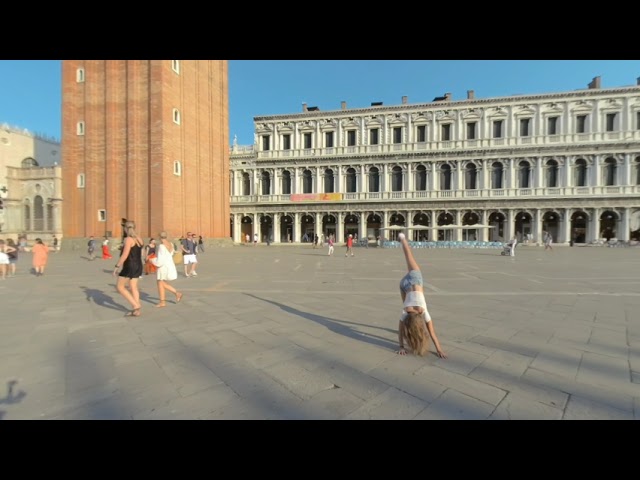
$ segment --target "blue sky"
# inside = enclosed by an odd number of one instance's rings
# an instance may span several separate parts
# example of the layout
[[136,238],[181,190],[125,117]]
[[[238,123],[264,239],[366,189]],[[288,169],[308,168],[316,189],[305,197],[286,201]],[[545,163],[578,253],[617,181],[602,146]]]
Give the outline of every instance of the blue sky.
[[[339,110],[342,101],[346,101],[348,108],[370,107],[371,102],[382,102],[386,105],[400,104],[402,96],[407,96],[409,103],[425,103],[450,91],[454,100],[466,98],[466,90],[474,90],[477,99],[512,95],[559,92],[584,88],[596,76],[602,76],[602,88],[635,85],[640,73],[640,60],[229,60],[230,141],[237,135],[239,145],[253,144],[253,117],[302,112],[302,103],[319,107],[320,111]],[[6,123],[60,139],[61,126],[61,62],[54,60],[0,60],[0,123]]]

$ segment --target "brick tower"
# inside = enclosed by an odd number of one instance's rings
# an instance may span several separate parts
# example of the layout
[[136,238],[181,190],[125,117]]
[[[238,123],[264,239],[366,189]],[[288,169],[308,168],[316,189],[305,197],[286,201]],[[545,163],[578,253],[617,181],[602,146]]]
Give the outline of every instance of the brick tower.
[[83,239],[91,235],[121,237],[121,218],[135,220],[140,236],[154,237],[164,229],[175,239],[189,230],[208,239],[230,239],[228,107],[228,66],[226,60],[63,60],[62,65],[62,146],[63,231],[66,240]]

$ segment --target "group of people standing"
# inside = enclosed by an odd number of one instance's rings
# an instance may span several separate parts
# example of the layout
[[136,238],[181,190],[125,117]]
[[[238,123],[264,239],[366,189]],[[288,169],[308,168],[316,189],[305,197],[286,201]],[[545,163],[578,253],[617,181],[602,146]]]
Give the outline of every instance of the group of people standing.
[[[0,279],[4,279],[15,276],[20,251],[21,252],[26,252],[26,238],[23,245],[22,239],[19,246],[12,238],[6,240],[0,239]],[[33,271],[36,276],[42,276],[48,262],[49,248],[40,238],[36,238],[35,242],[31,249]]]

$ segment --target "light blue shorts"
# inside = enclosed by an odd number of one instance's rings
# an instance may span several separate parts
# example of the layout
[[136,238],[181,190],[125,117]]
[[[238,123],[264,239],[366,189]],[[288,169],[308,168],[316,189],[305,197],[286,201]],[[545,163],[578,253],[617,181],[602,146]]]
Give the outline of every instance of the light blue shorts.
[[407,293],[413,290],[413,286],[417,285],[419,286],[423,286],[423,278],[420,270],[411,270],[401,279],[400,284],[400,291]]

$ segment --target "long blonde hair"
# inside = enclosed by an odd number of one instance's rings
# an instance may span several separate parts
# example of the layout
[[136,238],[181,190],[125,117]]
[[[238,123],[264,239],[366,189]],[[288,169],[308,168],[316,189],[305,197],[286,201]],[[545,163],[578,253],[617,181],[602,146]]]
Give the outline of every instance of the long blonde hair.
[[428,351],[429,337],[425,327],[425,318],[424,314],[412,312],[408,315],[404,322],[407,341],[413,353],[420,356],[424,356]]
[[[140,245],[144,244],[144,241],[140,238],[135,230],[136,227],[135,222],[131,221],[127,221],[124,226],[124,229],[126,237],[129,237],[133,239],[136,244]],[[123,244],[124,246],[124,241]]]

